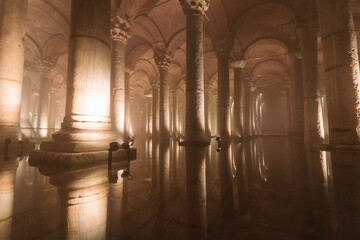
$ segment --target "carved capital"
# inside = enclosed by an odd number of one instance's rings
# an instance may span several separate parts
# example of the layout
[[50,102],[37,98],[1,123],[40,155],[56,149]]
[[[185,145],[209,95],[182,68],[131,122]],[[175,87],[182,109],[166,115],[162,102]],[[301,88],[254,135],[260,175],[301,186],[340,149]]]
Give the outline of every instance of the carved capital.
[[246,77],[245,79],[244,77],[243,83],[244,81],[244,86],[250,88],[252,84],[251,79],[251,78]]
[[160,81],[157,79],[154,79],[150,80],[150,85],[151,85],[153,89],[160,88]]
[[127,43],[128,39],[130,38],[132,33],[131,29],[131,25],[127,19],[121,17],[117,14],[111,18],[111,31],[110,29],[111,38],[116,41],[121,41],[119,42]]
[[318,32],[318,21],[316,16],[312,15],[307,15],[309,16],[304,16],[297,19],[296,26],[296,33],[301,36],[302,31],[307,30]]
[[191,10],[193,11],[197,11],[203,14],[208,10],[209,6],[209,0],[179,0],[185,14],[186,13]]
[[233,48],[234,40],[234,38],[230,36],[229,37],[217,40],[216,39],[213,43],[215,52],[218,57],[223,56],[229,56]]
[[38,70],[43,74],[48,75],[51,71],[55,64],[49,61],[42,59],[37,62]]
[[213,90],[212,89],[210,84],[205,84],[204,87],[204,91],[205,93],[209,93]]
[[165,51],[163,50],[159,50],[159,49],[154,52],[154,60],[159,69],[168,69],[170,66],[171,62],[171,58],[169,54]]
[[238,68],[243,69],[245,68],[245,64],[246,64],[245,60],[237,60],[239,61],[235,61],[231,62],[231,65],[229,65],[233,68]]

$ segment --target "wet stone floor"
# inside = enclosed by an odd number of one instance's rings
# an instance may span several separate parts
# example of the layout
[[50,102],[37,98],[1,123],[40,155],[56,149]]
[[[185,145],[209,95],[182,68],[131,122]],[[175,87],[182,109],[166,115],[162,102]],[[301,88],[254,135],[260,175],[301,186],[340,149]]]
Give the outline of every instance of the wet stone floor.
[[136,140],[137,160],[115,163],[109,171],[106,158],[101,166],[66,172],[60,172],[42,167],[30,167],[27,153],[12,151],[6,153],[1,149],[0,166],[0,239],[175,239],[320,239],[360,239],[360,154],[353,152],[323,152],[310,149],[285,137],[263,137],[247,142],[223,145],[220,152],[216,151],[217,143],[213,142],[210,147],[179,147],[176,141],[158,143],[144,138]]

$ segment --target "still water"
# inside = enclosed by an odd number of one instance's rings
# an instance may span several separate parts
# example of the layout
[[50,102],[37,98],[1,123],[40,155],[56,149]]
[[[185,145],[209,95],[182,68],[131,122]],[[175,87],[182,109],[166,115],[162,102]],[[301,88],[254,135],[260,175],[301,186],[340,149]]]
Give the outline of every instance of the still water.
[[136,140],[135,145],[138,151],[136,160],[114,163],[109,172],[106,158],[101,166],[68,172],[56,172],[45,167],[30,167],[27,152],[10,151],[7,158],[0,151],[0,239],[246,239],[360,239],[360,160],[359,153],[349,152],[324,152],[308,149],[301,144],[292,141],[284,137],[263,137],[248,142],[223,145],[220,152],[215,151],[218,143],[214,142],[208,147],[179,147],[176,141],[156,143],[144,138]]

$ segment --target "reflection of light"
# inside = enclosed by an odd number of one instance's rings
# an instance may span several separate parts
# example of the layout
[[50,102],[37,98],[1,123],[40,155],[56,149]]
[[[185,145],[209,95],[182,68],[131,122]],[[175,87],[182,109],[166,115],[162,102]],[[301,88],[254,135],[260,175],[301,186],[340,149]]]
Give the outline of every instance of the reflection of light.
[[318,129],[320,136],[324,141],[325,137],[325,133],[324,126],[323,115],[323,111],[321,101],[321,99],[318,99]]
[[132,124],[130,124],[129,129],[129,135],[132,136],[133,136],[133,133]]
[[321,151],[321,157],[320,155],[321,160],[322,174],[323,172],[324,185],[327,186],[328,186],[328,169],[327,160],[326,151]]

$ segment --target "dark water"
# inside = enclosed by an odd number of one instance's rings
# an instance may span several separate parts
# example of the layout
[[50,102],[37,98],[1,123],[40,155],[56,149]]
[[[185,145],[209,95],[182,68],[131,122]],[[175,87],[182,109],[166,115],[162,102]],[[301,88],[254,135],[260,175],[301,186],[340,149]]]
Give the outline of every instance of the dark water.
[[[208,147],[179,147],[175,142],[155,144],[148,140],[137,140],[138,158],[130,163],[130,169],[126,162],[114,165],[111,179],[117,183],[109,183],[107,161],[102,166],[70,172],[61,173],[29,166],[28,156],[17,157],[19,152],[11,151],[7,160],[3,159],[3,151],[0,158],[0,239],[259,239],[360,239],[360,160],[359,153],[345,152],[324,152],[307,150],[303,145],[291,141],[284,137],[266,137],[243,143],[233,143],[228,146],[222,146],[221,152],[216,151],[216,142]],[[130,171],[130,177],[120,178],[123,171]]]

